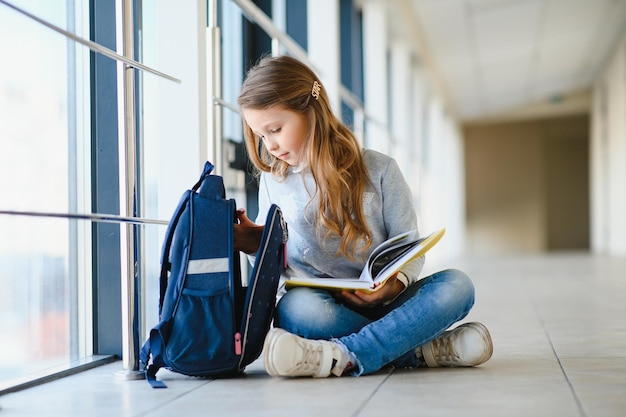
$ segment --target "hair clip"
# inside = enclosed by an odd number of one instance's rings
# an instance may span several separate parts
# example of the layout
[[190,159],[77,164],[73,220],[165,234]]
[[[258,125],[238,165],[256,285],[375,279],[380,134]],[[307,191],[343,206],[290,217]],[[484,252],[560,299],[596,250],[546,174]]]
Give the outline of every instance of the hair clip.
[[317,100],[318,100],[320,94],[321,88],[321,84],[316,81],[314,81],[313,86],[311,91],[311,95]]

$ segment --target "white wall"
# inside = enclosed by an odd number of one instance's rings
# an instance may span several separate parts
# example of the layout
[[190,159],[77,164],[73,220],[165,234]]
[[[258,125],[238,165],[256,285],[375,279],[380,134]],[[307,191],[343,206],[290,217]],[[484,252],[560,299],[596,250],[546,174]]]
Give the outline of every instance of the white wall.
[[341,82],[340,75],[340,48],[339,39],[340,35],[339,20],[339,0],[316,0],[307,2],[308,56],[312,63],[317,74],[322,78],[322,82],[326,89],[334,112],[339,116],[341,110],[339,88]]
[[426,114],[423,155],[419,163],[423,164],[423,170],[420,188],[420,204],[417,212],[422,216],[420,225],[423,231],[428,232],[442,227],[446,227],[446,235],[437,246],[437,250],[429,254],[432,263],[445,263],[465,252],[465,225],[464,160],[463,139],[456,122],[448,113],[445,106],[440,97],[435,95],[428,98]]
[[387,52],[389,45],[387,33],[388,31],[385,4],[377,1],[365,1],[362,10],[363,52],[364,80],[364,103],[366,115],[370,118],[366,121],[366,132],[364,140],[364,146],[384,153],[389,153],[390,147],[388,112],[389,104],[387,62]]
[[593,90],[593,103],[591,119],[590,174],[591,196],[591,250],[597,253],[606,253],[616,255],[626,255],[626,189],[624,185],[626,181],[626,77],[626,35],[620,42],[604,70],[595,82]]

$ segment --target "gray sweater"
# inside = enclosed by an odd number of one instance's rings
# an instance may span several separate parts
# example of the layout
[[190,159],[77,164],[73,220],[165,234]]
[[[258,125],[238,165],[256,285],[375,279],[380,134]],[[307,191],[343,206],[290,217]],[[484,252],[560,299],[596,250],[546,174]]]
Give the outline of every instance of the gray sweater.
[[[335,255],[339,243],[339,238],[329,238],[324,245],[318,239],[312,220],[316,218],[317,198],[310,201],[315,192],[315,185],[310,171],[293,167],[284,180],[278,179],[268,173],[263,173],[260,178],[259,201],[259,212],[256,222],[262,224],[265,220],[270,204],[275,203],[281,208],[288,227],[289,237],[287,247],[288,266],[282,275],[285,280],[291,277],[319,277],[358,278],[365,263],[365,259],[350,260],[342,256]],[[395,160],[381,153],[371,150],[363,150],[363,157],[369,173],[371,184],[366,190],[364,197],[364,211],[373,239],[370,251],[388,238],[417,228],[417,221],[410,190]],[[402,271],[407,277],[410,284],[416,281],[424,263],[424,256],[405,266]]]

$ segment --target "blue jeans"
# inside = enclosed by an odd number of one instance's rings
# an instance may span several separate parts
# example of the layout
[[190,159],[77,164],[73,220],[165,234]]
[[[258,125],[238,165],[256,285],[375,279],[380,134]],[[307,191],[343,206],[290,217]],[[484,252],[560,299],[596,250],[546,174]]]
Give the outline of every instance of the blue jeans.
[[371,308],[359,308],[345,305],[336,301],[327,290],[301,287],[289,290],[281,299],[276,309],[274,325],[305,338],[312,339],[334,340],[342,345],[356,357],[358,367],[354,375],[372,373],[389,364],[399,367],[416,367],[420,364],[414,350],[440,335],[454,323],[462,319],[467,315],[474,303],[474,287],[467,275],[460,271],[451,269],[436,273],[409,286],[398,298],[388,305]]

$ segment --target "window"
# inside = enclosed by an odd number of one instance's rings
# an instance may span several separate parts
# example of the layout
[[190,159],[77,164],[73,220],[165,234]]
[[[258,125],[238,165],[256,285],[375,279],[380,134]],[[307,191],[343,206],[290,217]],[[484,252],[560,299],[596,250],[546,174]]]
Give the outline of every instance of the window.
[[[85,300],[90,300],[90,228],[87,222],[41,215],[47,213],[89,212],[90,133],[89,128],[89,51],[5,5],[0,5],[0,56],[9,57],[0,68],[0,179],[1,211],[0,218],[0,383],[3,387],[46,369],[59,366],[92,354],[90,311]],[[84,37],[88,30],[86,1],[51,2],[43,1],[14,1],[15,5],[64,29]],[[34,215],[15,215],[20,212]]]

